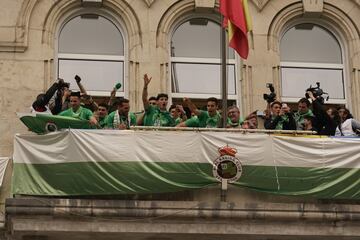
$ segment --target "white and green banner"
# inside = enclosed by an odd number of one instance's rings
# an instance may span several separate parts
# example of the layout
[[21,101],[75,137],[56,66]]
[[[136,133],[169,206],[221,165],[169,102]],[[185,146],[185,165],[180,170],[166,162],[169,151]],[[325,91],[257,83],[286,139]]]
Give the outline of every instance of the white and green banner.
[[[275,194],[307,196],[326,199],[360,199],[360,138],[297,137],[260,134],[244,134],[236,132],[155,131],[126,130],[70,130],[42,135],[16,135],[14,146],[14,161],[13,194],[60,196],[139,194],[171,192],[208,187],[219,183],[214,165],[225,154],[225,159],[235,159],[241,163],[242,168],[241,177],[232,183],[237,186]],[[228,167],[229,172],[240,169]],[[225,148],[233,149],[228,157],[229,150]],[[225,169],[228,165],[222,165]]]
[[74,129],[91,129],[96,127],[91,126],[88,120],[82,120],[70,117],[64,116],[53,115],[40,113],[41,114],[31,113],[17,113],[20,119],[26,126],[29,130],[38,134],[45,134],[49,132],[53,132],[58,130],[71,128]]
[[0,157],[0,188],[3,184],[2,185],[5,173],[8,163],[10,159],[9,157]]

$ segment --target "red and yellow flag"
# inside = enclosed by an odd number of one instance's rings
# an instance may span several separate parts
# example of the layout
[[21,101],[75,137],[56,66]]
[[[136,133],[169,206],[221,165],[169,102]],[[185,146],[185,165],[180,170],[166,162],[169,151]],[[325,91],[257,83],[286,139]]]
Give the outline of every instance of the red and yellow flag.
[[223,27],[228,29],[229,46],[233,48],[242,58],[247,59],[249,50],[247,35],[247,31],[248,32],[252,30],[252,25],[250,15],[249,13],[247,0],[220,0],[220,13],[224,16]]

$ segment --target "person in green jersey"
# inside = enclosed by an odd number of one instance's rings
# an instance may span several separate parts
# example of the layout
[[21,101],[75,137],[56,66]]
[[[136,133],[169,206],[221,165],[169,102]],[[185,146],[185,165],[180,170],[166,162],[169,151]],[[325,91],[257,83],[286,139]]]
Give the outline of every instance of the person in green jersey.
[[84,120],[88,120],[91,125],[98,125],[98,123],[96,119],[93,115],[92,111],[88,109],[81,106],[81,100],[80,92],[72,92],[70,96],[70,108],[64,111],[59,114],[61,116],[65,116],[79,119]]
[[175,121],[167,110],[168,99],[168,95],[163,93],[158,94],[156,99],[157,101],[157,105],[153,105],[149,104],[148,95],[148,86],[152,78],[151,76],[150,79],[146,73],[144,76],[144,84],[142,96],[143,103],[145,111],[144,115],[143,124],[145,126],[153,126],[160,127],[162,126],[171,127],[175,126]]
[[174,104],[170,106],[169,111],[172,117],[175,121],[176,126],[177,125],[182,122],[187,120],[187,118],[186,113],[182,105],[174,105]]
[[130,112],[130,107],[129,100],[124,98],[120,98],[116,104],[117,106],[117,110],[110,113],[107,118],[106,122],[106,126],[107,128],[120,129],[129,129],[131,125],[132,126],[136,126],[136,117],[134,113]]
[[200,110],[192,103],[190,99],[184,97],[184,101],[187,105],[190,108],[191,112],[195,114],[195,117],[193,117],[177,125],[177,127],[191,127],[212,128],[218,128],[221,120],[221,116],[217,110],[218,108],[218,102],[216,98],[211,97],[207,99],[207,111]]
[[[139,126],[143,126],[144,119],[145,113],[145,111],[144,111],[140,114],[141,115],[137,117],[137,125]],[[150,96],[152,97],[149,97],[148,101],[150,105],[154,105],[155,106],[157,105],[157,101],[155,96]]]
[[101,128],[105,128],[106,126],[106,122],[108,115],[108,105],[104,103],[100,103],[98,106],[98,108],[94,114]]
[[228,106],[227,114],[228,118],[227,119],[227,128],[241,128],[242,122],[243,124],[243,120],[240,116],[240,111],[238,107],[236,106],[230,106],[229,108]]
[[296,122],[297,130],[304,130],[304,117],[307,116],[313,117],[314,115],[311,110],[310,108],[310,104],[311,104],[308,99],[304,98],[301,98],[298,102],[298,110],[294,115],[295,120]]

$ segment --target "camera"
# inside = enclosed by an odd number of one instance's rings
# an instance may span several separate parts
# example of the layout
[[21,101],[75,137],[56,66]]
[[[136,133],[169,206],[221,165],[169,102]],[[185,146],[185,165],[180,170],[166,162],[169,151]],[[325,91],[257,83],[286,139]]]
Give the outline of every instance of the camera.
[[[307,92],[310,91],[313,93],[314,97],[319,99],[319,101],[323,104],[325,99],[324,99],[323,95],[325,94],[326,96],[327,94],[326,101],[328,101],[329,97],[328,93],[324,92],[320,87],[320,82],[316,82],[316,87],[312,87],[312,85],[310,85],[310,87],[305,91]],[[309,98],[309,95],[306,93],[305,96],[307,98]]]
[[60,90],[64,88],[64,87],[69,88],[70,88],[70,83],[68,82],[64,82],[64,80],[60,78],[58,80],[59,85],[58,86],[59,91]]
[[70,83],[68,82],[64,82],[63,86],[62,87],[70,88]]
[[274,102],[276,97],[275,89],[274,88],[273,84],[269,83],[268,84],[267,82],[266,87],[269,88],[270,92],[269,94],[265,94],[267,93],[263,94],[264,101],[265,100],[269,103]]

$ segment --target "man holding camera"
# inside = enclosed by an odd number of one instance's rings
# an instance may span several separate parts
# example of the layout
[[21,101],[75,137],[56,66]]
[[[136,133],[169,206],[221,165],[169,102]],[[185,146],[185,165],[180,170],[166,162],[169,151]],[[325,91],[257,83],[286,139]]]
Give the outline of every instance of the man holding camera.
[[[69,100],[71,92],[70,87],[70,83],[66,82],[63,83],[63,84],[58,87],[55,97],[50,102],[50,107],[53,114],[56,115],[63,111],[64,111],[70,108],[70,102]],[[91,99],[90,95],[89,97],[86,96],[88,96],[85,89],[81,83],[81,78],[77,75],[76,74],[74,78],[84,98],[84,96],[88,98],[87,99],[84,100],[89,100]],[[91,108],[93,110],[97,110],[92,108]]]
[[31,112],[35,113],[52,114],[48,105],[55,92],[67,86],[68,83],[65,83],[63,79],[58,79],[58,81],[53,84],[46,92],[46,93],[39,94],[36,99],[33,103],[31,107]]
[[274,130],[296,130],[296,123],[288,105],[275,100],[276,99],[276,95],[274,86],[269,83],[265,86],[270,89],[270,94],[264,94],[263,97],[267,102],[267,106],[264,125],[265,129]]
[[315,97],[313,92],[311,91],[307,91],[306,96],[310,98],[312,100],[312,104],[314,116],[314,125],[319,135],[335,136],[335,131],[339,121],[337,112],[329,111],[325,111],[323,104],[323,100],[321,99],[321,95],[319,95]]
[[276,130],[296,130],[296,123],[292,114],[289,107],[284,103],[280,103],[279,101],[275,101],[270,104],[271,114],[270,116],[268,115],[265,121],[264,125],[265,129]]

